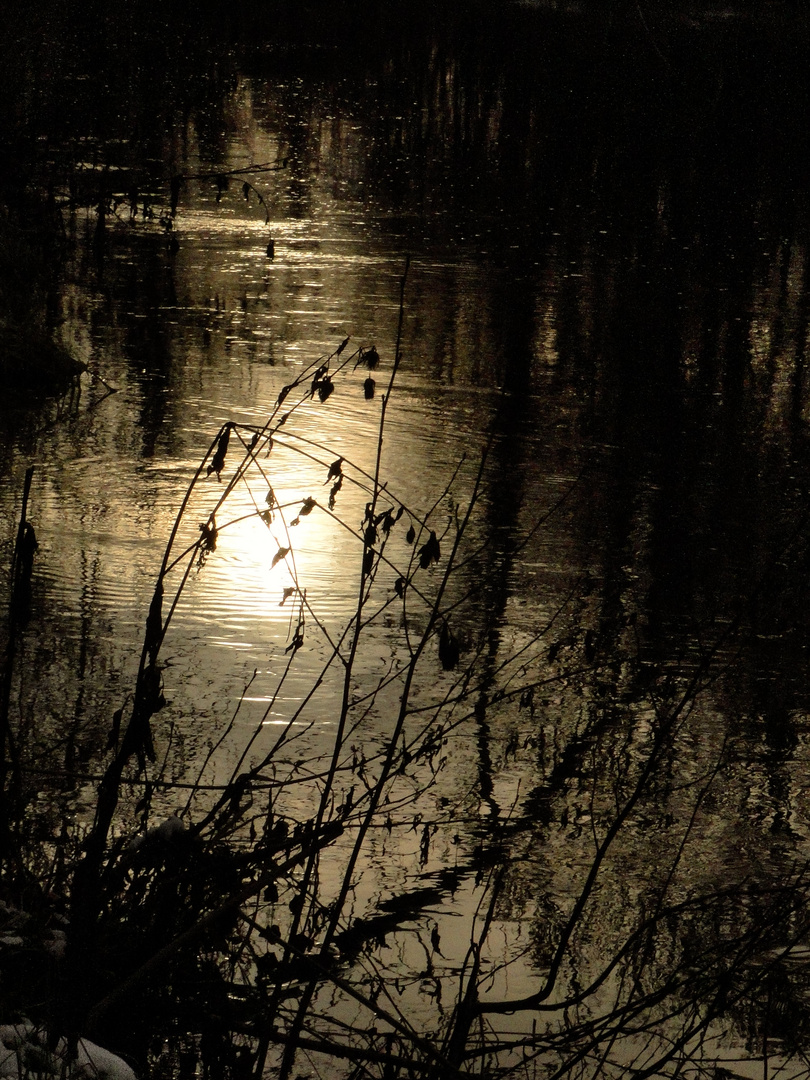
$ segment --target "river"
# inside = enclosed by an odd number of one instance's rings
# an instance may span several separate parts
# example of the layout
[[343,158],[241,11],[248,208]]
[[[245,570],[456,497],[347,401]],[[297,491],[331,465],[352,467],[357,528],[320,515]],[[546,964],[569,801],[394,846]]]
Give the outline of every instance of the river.
[[[253,40],[194,108],[167,107],[141,144],[82,90],[56,156],[88,185],[103,183],[111,201],[100,244],[95,209],[64,206],[67,256],[54,297],[60,342],[89,367],[77,396],[40,407],[5,410],[0,441],[0,515],[4,556],[10,559],[26,467],[35,466],[29,511],[38,539],[31,611],[17,658],[14,711],[39,789],[30,814],[42,836],[58,836],[64,820],[89,820],[111,717],[133,691],[149,604],[180,501],[222,424],[261,431],[287,386],[345,341],[349,363],[325,401],[307,393],[218,521],[217,547],[190,576],[163,646],[165,708],[153,717],[158,777],[183,785],[206,763],[205,784],[223,785],[245,749],[260,757],[295,712],[298,760],[313,766],[329,753],[342,681],[331,667],[332,644],[356,610],[366,493],[350,481],[374,473],[379,427],[402,314],[401,359],[386,405],[381,464],[385,498],[408,509],[390,540],[398,568],[411,557],[403,526],[431,509],[445,558],[486,452],[480,499],[466,536],[473,558],[453,580],[451,627],[481,686],[448,733],[437,778],[403,822],[368,842],[355,904],[372,909],[455,867],[459,882],[431,911],[449,981],[460,969],[482,878],[500,863],[509,867],[490,941],[490,999],[530,996],[552,957],[609,819],[673,702],[688,697],[646,792],[613,846],[561,980],[570,995],[593,977],[667,879],[672,904],[725,887],[781,884],[808,857],[808,442],[806,133],[801,130],[801,78],[773,24],[741,11],[652,25],[629,45],[608,21],[540,5],[508,5],[496,32],[441,24],[353,57],[326,40],[288,48]],[[403,659],[401,615],[381,607],[354,669],[358,699]],[[729,1010],[735,1037],[707,1046],[704,1059],[762,1076],[762,1055],[740,998]],[[730,927],[757,922],[742,893],[681,933],[711,954]],[[593,1072],[646,1067],[656,1054],[644,1031],[616,1036]],[[357,731],[364,753],[384,752],[397,695],[383,689]],[[230,476],[201,479],[181,535],[193,543]],[[450,692],[454,676],[432,657],[413,694],[420,708]],[[433,967],[401,997],[417,1017],[441,1007]],[[288,587],[307,592],[307,636],[281,686],[298,620]],[[391,933],[403,972],[418,970],[426,936]],[[156,792],[155,815],[183,810],[184,787]],[[501,1040],[532,1027],[523,1010],[509,1021],[496,1010]],[[347,481],[328,509],[329,464],[339,458]],[[269,523],[257,517],[268,483],[283,511]],[[771,1053],[790,1050],[790,1032],[771,1019]],[[521,677],[537,684],[531,694],[497,696]],[[322,686],[300,718],[295,711],[327,664]],[[310,794],[294,795],[285,812],[305,818]],[[593,1001],[622,993],[615,972]],[[381,360],[372,373],[362,359],[373,346]],[[781,82],[768,65],[783,47]],[[290,524],[307,497],[319,505]]]

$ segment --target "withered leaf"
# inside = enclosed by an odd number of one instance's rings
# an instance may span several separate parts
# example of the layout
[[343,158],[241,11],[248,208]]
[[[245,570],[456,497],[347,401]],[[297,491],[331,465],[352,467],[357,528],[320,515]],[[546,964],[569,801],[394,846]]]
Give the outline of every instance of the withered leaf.
[[312,377],[311,390],[311,396],[314,396],[319,387],[319,385],[322,380],[327,374],[329,366],[329,362],[327,361],[316,369]]
[[282,387],[279,393],[277,400],[278,405],[282,404],[290,392],[293,388],[294,384],[289,384]]
[[244,198],[246,202],[249,202],[251,188],[249,182],[244,182],[242,188],[242,193]]
[[297,526],[300,522],[300,518],[309,515],[314,507],[317,505],[316,501],[311,497],[307,497],[303,502],[298,514],[290,523],[291,526]]
[[367,548],[364,554],[363,560],[362,571],[363,575],[366,576],[370,573],[374,565],[375,551],[371,548]]
[[406,541],[409,545],[413,543],[417,534],[413,525],[411,525],[408,530],[406,534]]
[[274,492],[271,486],[268,486],[268,490],[265,497],[265,501],[268,506],[272,508],[275,501],[275,497]]
[[367,349],[360,347],[358,359],[355,365],[355,369],[362,364],[366,366],[370,371],[375,369],[379,363],[380,357],[375,347],[373,346]]
[[374,379],[368,376],[363,383],[364,395],[365,399],[369,400],[373,398],[375,394],[376,383]]
[[325,402],[334,390],[334,384],[331,379],[327,376],[319,382],[317,390],[320,402]]
[[209,476],[212,472],[216,473],[218,480],[220,479],[222,470],[224,468],[231,430],[231,425],[227,424],[219,438],[214,456],[211,463],[208,467],[207,472]]
[[399,597],[403,597],[405,589],[407,583],[405,577],[400,576],[396,580],[394,584],[395,592]]
[[346,337],[339,346],[336,351],[335,354],[336,357],[341,355],[348,343],[351,337]]
[[289,646],[285,650],[286,653],[291,651],[296,652],[303,644],[303,635],[299,628],[295,634]]
[[335,478],[342,476],[342,468],[343,458],[339,457],[329,467],[326,483]]
[[336,497],[342,486],[343,478],[342,473],[337,479],[330,490],[328,505],[330,510],[334,509],[336,502]]
[[427,568],[433,561],[438,562],[440,558],[440,545],[435,531],[431,531],[430,536],[428,540],[419,551],[419,557],[420,567],[423,569]]
[[282,599],[279,604],[279,606],[283,606],[288,598],[294,594],[296,590],[294,586],[284,587]]
[[199,527],[201,532],[200,545],[201,549],[206,552],[212,552],[216,550],[218,532],[215,521],[216,520],[212,519],[208,522],[202,523]]
[[271,564],[271,569],[277,565],[279,561],[284,560],[291,549],[288,547],[280,546],[278,550],[273,557]]

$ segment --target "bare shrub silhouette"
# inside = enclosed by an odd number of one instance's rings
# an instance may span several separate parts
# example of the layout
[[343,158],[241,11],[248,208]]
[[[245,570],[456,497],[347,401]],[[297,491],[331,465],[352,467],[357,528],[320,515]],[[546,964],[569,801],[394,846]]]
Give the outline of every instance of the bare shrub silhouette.
[[[586,581],[577,582],[506,655],[491,649],[496,625],[471,524],[484,498],[490,449],[458,468],[427,510],[405,504],[384,480],[388,411],[399,367],[407,269],[401,281],[400,328],[384,393],[369,393],[372,370],[383,378],[377,348],[352,348],[348,339],[286,384],[262,427],[228,422],[214,435],[179,508],[149,603],[136,686],[113,719],[93,823],[51,884],[64,889],[69,904],[64,957],[19,961],[6,1009],[77,1050],[87,1036],[162,1074],[240,1077],[322,1075],[355,1077],[692,1075],[717,1070],[730,1032],[767,1071],[771,1057],[805,1070],[800,1029],[806,1023],[807,869],[796,865],[764,884],[745,878],[699,888],[684,864],[706,858],[706,822],[733,750],[721,742],[697,756],[704,696],[720,689],[737,662],[737,624],[720,626],[699,653],[653,670],[643,655],[633,620],[596,625]],[[182,780],[166,774],[164,673],[173,617],[191,582],[208,571],[234,531],[248,523],[264,530],[267,571],[278,583],[275,603],[291,613],[283,660],[258,722],[239,746],[227,781],[215,780],[220,748],[238,736],[237,722],[257,671],[219,737]],[[315,514],[352,538],[355,611],[337,631],[323,618],[298,569],[297,541]],[[347,391],[380,415],[374,466],[368,471],[311,437],[300,420]],[[6,698],[3,807],[6,882],[36,877],[44,857],[21,843],[14,819],[26,811],[15,795],[15,741]],[[483,717],[508,716],[497,759],[482,763],[466,797],[442,787],[449,758],[482,733]],[[468,814],[469,800],[486,803],[497,775],[516,768],[533,777],[533,787],[518,787],[508,816]],[[387,896],[362,891],[372,852],[399,864],[409,887]],[[570,854],[564,893],[526,869],[552,839]],[[307,483],[288,497],[275,470],[282,449],[305,462]],[[288,681],[306,653],[321,659],[309,693],[286,696]],[[327,687],[329,745],[308,738],[324,715],[322,688]],[[544,526],[548,513],[512,541],[512,557]],[[646,856],[646,868],[622,886],[623,867]],[[767,568],[751,592],[767,593],[774,581]],[[374,652],[381,628],[390,646],[387,659]],[[785,548],[802,551],[803,521]],[[559,512],[575,483],[549,512]],[[426,870],[434,851],[441,869]],[[165,813],[167,792],[178,809]]]

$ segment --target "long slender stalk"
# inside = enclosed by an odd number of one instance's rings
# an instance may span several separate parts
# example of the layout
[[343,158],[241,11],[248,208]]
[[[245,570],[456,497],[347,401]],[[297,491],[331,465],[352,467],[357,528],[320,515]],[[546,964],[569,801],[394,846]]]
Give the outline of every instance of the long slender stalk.
[[20,785],[19,765],[10,724],[10,701],[23,599],[23,591],[28,587],[27,574],[30,570],[25,548],[31,545],[27,512],[34,469],[31,465],[25,472],[20,516],[13,553],[9,584],[9,619],[5,661],[0,682],[0,866],[6,867],[11,851],[11,823],[12,819],[11,794],[8,783],[9,756],[14,770],[13,784],[16,790]]

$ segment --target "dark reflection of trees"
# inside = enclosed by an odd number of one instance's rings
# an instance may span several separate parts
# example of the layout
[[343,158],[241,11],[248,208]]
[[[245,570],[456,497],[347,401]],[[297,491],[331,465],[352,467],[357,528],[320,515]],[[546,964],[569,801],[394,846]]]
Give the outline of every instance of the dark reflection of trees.
[[[577,519],[582,562],[596,572],[598,600],[591,627],[600,656],[608,655],[627,615],[636,615],[640,652],[649,666],[682,662],[703,636],[740,615],[747,658],[745,724],[763,723],[769,743],[789,748],[796,714],[806,707],[806,662],[793,631],[766,645],[765,626],[803,626],[804,590],[790,591],[804,556],[796,551],[776,587],[753,598],[749,589],[790,545],[791,523],[806,482],[804,351],[808,320],[804,222],[796,212],[796,196],[809,148],[801,123],[808,91],[788,36],[803,27],[756,19],[697,25],[661,21],[656,7],[651,27],[591,19],[586,26],[499,10],[498,23],[428,24],[423,38],[411,25],[358,68],[319,52],[300,68],[309,90],[283,99],[297,116],[285,123],[297,158],[331,179],[334,190],[364,191],[410,224],[406,239],[428,249],[473,252],[493,271],[486,289],[490,350],[501,358],[490,377],[513,394],[510,407],[521,410],[520,391],[534,386],[538,303],[552,309],[558,357],[549,385],[577,396],[576,432],[598,475],[590,502]],[[492,522],[505,521],[517,481],[503,470],[493,498]],[[503,441],[510,459],[521,461],[517,422]],[[328,121],[334,134],[327,151],[316,151],[315,132]],[[774,415],[779,380],[789,383],[788,406]],[[437,348],[437,375],[453,378],[446,352]],[[768,337],[768,357],[753,356]]]
[[[482,582],[480,601],[484,614],[487,640],[482,649],[477,677],[481,688],[475,707],[480,795],[490,808],[491,824],[496,826],[503,809],[493,796],[492,730],[487,711],[487,698],[496,681],[496,673],[503,656],[502,629],[507,620],[507,603],[514,593],[521,599],[522,583],[515,579],[517,546],[520,540],[520,524],[527,493],[528,440],[531,433],[534,287],[531,280],[525,276],[516,281],[510,290],[510,303],[495,303],[496,323],[494,333],[502,352],[503,390],[491,427],[492,443],[488,458],[488,495],[486,506],[485,534],[497,539],[486,547],[479,572]],[[496,325],[502,316],[507,316],[501,325]]]
[[[294,218],[316,213],[313,185],[398,216],[407,248],[472,257],[485,268],[478,356],[467,372],[504,392],[495,420],[485,527],[495,539],[482,568],[484,600],[492,626],[480,657],[484,693],[503,649],[498,627],[515,588],[512,543],[531,497],[532,427],[545,422],[534,402],[572,401],[570,420],[545,428],[549,453],[572,469],[587,460],[590,481],[572,513],[571,563],[586,569],[594,591],[577,599],[584,618],[577,641],[588,667],[579,727],[529,794],[514,830],[516,850],[529,833],[547,846],[543,873],[555,862],[553,825],[569,841],[568,797],[585,802],[601,774],[620,769],[630,736],[627,717],[659,677],[676,676],[733,622],[734,672],[713,687],[714,703],[742,758],[756,755],[765,773],[764,792],[734,773],[734,799],[757,819],[746,823],[751,872],[789,857],[796,784],[791,770],[810,708],[806,642],[810,556],[804,505],[810,483],[806,350],[810,311],[807,223],[800,209],[810,151],[806,128],[808,86],[798,73],[798,55],[773,22],[639,27],[627,38],[608,19],[572,24],[513,7],[498,22],[415,20],[366,49],[362,39],[279,59],[253,56],[250,70],[269,100],[257,111],[289,156],[284,211]],[[26,104],[28,134],[47,135],[67,157],[89,147],[108,161],[150,172],[155,158],[161,184],[175,162],[172,132],[185,129],[192,113],[202,161],[218,168],[226,153],[233,68],[209,66],[143,21],[122,30],[102,8],[88,4],[71,22],[64,50],[40,71]],[[142,455],[149,458],[172,429],[166,386],[172,377],[175,343],[162,310],[175,302],[163,248],[143,246],[136,265],[104,267],[102,283],[112,306],[130,311],[120,343],[141,394]],[[447,382],[465,377],[454,351],[457,296],[448,273],[432,303],[448,349],[435,346],[434,374]],[[649,809],[640,845],[651,853],[664,831],[685,747],[673,744],[656,777],[659,816]],[[483,695],[476,716],[480,795],[496,818],[494,726]],[[709,951],[728,923],[755,918],[755,912],[712,912],[696,928],[692,949]],[[88,602],[74,659],[79,674],[99,666],[85,638],[97,615]],[[553,365],[538,342],[540,306],[548,310],[556,339]],[[554,899],[548,895],[549,926],[538,930],[538,957],[554,938]],[[92,704],[83,687],[73,697],[77,732]],[[64,755],[81,756],[72,734]]]
[[144,245],[137,263],[129,261],[117,269],[114,285],[116,307],[120,308],[123,333],[121,347],[130,367],[132,383],[139,388],[141,397],[138,423],[142,430],[141,455],[145,458],[153,457],[159,440],[165,452],[172,447],[174,422],[179,419],[179,401],[169,391],[173,374],[174,351],[178,343],[173,333],[174,327],[166,319],[165,312],[176,304],[170,270],[161,245],[154,244]]

